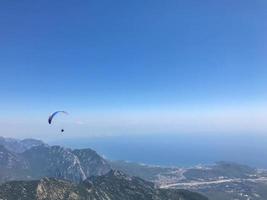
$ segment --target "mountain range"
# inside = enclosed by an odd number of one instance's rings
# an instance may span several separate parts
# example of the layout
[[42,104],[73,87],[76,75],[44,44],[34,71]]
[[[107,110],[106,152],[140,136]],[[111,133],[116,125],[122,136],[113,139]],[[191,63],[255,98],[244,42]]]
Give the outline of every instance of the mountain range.
[[[50,146],[43,143],[43,142],[31,140],[31,144],[25,145],[25,140],[20,141],[12,139],[8,139],[0,145],[0,167],[1,171],[0,182],[11,180],[35,180],[44,177],[52,177],[69,180],[73,182],[78,183],[88,177],[95,175],[102,175],[107,173],[111,168],[108,162],[105,160],[94,151],[90,149],[74,150],[58,146]],[[13,151],[13,144],[18,144],[19,150],[15,147]]]
[[9,200],[13,199],[20,200],[207,200],[207,198],[199,194],[183,190],[178,190],[156,189],[153,184],[136,177],[131,177],[126,175],[119,171],[112,170],[105,175],[99,176],[94,176],[85,180],[79,184],[75,184],[65,180],[61,180],[53,178],[43,178],[39,180],[31,181],[13,181],[0,185],[0,199],[5,200]]
[[29,138],[27,139],[20,140],[12,138],[8,138],[2,137],[0,135],[0,145],[4,146],[6,149],[12,152],[17,153],[21,153],[28,149],[29,149],[35,146],[46,145],[43,141]]
[[69,200],[83,200],[87,199],[102,200],[132,200],[136,199],[145,200],[196,200],[208,199],[211,200],[267,200],[267,170],[254,168],[244,165],[231,162],[220,162],[210,165],[202,165],[184,168],[155,166],[129,162],[125,161],[117,161],[104,159],[95,151],[89,148],[83,149],[72,149],[59,146],[51,146],[39,140],[29,139],[20,140],[0,137],[0,200],[52,200],[56,199]]
[[142,179],[137,177],[127,175],[119,170],[113,170],[110,162],[101,157],[93,149],[78,149],[74,150],[58,146],[50,146],[38,140],[29,139],[25,140],[20,140],[1,138],[0,151],[0,184],[0,199],[3,200],[64,200],[83,200],[87,199],[102,200],[208,200],[203,195],[185,190],[173,189],[160,189],[156,187],[154,183]]

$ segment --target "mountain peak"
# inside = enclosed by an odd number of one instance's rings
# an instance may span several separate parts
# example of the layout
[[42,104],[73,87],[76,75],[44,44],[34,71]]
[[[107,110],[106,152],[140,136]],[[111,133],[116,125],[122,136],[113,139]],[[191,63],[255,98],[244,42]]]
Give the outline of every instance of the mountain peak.
[[21,140],[12,138],[8,138],[2,137],[0,135],[0,145],[2,145],[7,149],[12,152],[17,153],[21,153],[33,147],[42,145],[46,145],[45,143],[40,140],[33,139],[29,138]]
[[[91,149],[72,150],[72,149],[60,146],[50,146],[40,141],[31,139],[20,140],[12,139],[8,139],[1,137],[0,140],[0,162],[0,168],[5,169],[1,174],[0,170],[0,183],[10,180],[26,180],[39,179],[46,176],[64,179],[78,183],[93,175],[102,175],[107,173],[111,168],[108,162]],[[16,149],[16,144],[20,144],[19,149]],[[27,147],[31,146],[31,148]]]
[[107,173],[107,176],[112,176],[125,178],[126,177],[130,177],[126,175],[126,174],[119,170],[113,169],[111,170]]

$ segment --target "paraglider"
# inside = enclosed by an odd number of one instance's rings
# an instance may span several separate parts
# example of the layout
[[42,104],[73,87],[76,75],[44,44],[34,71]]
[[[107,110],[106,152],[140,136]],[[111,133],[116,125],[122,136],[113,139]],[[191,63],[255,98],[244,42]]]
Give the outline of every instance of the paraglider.
[[[49,124],[52,124],[53,120],[55,116],[61,113],[64,114],[68,115],[69,114],[65,111],[57,111],[53,113],[49,116],[48,121]],[[64,131],[64,129],[61,129],[62,134]]]

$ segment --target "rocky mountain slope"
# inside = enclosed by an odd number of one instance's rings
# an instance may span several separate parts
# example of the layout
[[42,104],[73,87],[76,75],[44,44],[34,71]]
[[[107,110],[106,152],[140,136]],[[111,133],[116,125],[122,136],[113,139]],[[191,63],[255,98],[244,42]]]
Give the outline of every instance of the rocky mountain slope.
[[4,146],[0,145],[0,183],[3,182],[10,180],[17,180],[26,179],[24,175],[28,168],[28,163],[25,161],[23,157],[19,155],[9,151]]
[[9,142],[12,141],[12,145],[16,140],[9,139],[4,142],[6,146],[0,145],[0,183],[11,180],[32,180],[39,179],[43,177],[52,177],[69,180],[78,183],[90,176],[95,175],[102,175],[108,172],[111,168],[107,162],[93,150],[89,149],[72,150],[58,146],[48,146],[41,142],[32,142],[35,140],[28,140],[21,142],[24,144],[28,144],[27,148],[25,147],[23,153],[21,147],[18,154],[18,148],[13,149]]
[[49,147],[45,146],[37,146],[25,151],[21,154],[24,159],[29,163],[29,167],[31,171],[31,176],[38,179],[46,176],[53,177],[70,180],[75,182],[79,182],[87,178],[80,163],[80,161],[77,156],[73,154],[71,150],[58,146],[53,146]]
[[77,185],[69,182],[52,178],[44,178],[38,181],[16,181],[10,182],[0,185],[0,199],[5,200],[10,200],[14,199],[19,200],[207,200],[207,198],[199,194],[190,192],[183,190],[178,190],[156,189],[153,184],[136,177],[130,177],[119,171],[113,170],[102,176],[95,176],[88,179]]
[[107,173],[111,168],[109,163],[104,159],[97,154],[94,150],[88,148],[86,149],[77,149],[72,151],[72,152],[79,160],[82,168],[86,177],[89,177],[95,175],[102,175]]
[[12,138],[8,138],[2,137],[0,135],[0,145],[4,146],[6,149],[12,152],[17,153],[21,153],[28,149],[29,149],[35,146],[45,145],[45,143],[40,140],[32,139],[26,139],[20,140]]

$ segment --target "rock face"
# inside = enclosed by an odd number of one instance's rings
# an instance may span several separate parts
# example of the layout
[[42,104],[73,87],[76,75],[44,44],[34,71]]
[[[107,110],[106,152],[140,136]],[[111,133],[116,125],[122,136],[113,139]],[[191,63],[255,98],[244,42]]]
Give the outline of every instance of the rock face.
[[[90,149],[73,150],[57,146],[48,146],[41,142],[39,143],[31,139],[23,140],[18,143],[24,143],[24,151],[21,153],[15,153],[18,151],[22,151],[22,148],[16,149],[18,148],[13,149],[12,145],[9,145],[11,140],[13,145],[19,141],[12,139],[5,139],[5,146],[0,146],[0,183],[3,182],[13,180],[35,180],[44,177],[52,177],[69,180],[78,183],[86,179],[87,177],[95,175],[102,175],[108,172],[111,168],[107,161],[106,161],[94,151]],[[6,146],[8,146],[8,150]]]
[[185,190],[179,190],[157,189],[152,182],[149,182],[137,177],[131,177],[118,170],[111,170],[110,172],[103,176],[94,177],[88,178],[96,188],[100,188],[100,190],[105,192],[105,195],[109,197],[109,199],[114,200],[144,200],[207,200],[207,198],[197,193],[190,192]]
[[7,150],[4,146],[0,145],[0,183],[5,181],[12,180],[22,179],[26,179],[24,176],[25,172],[27,171],[29,166],[28,165],[27,161],[21,156]]
[[207,198],[199,194],[181,190],[170,190],[156,189],[152,183],[136,177],[131,177],[126,175],[120,171],[116,170],[111,170],[110,164],[93,150],[89,149],[72,150],[58,146],[49,146],[31,139],[21,141],[10,139],[1,139],[0,152],[0,183],[4,183],[0,187],[0,200],[206,200]]
[[22,155],[28,162],[30,168],[32,172],[33,177],[37,178],[41,178],[45,176],[53,177],[70,180],[75,182],[79,182],[87,178],[81,166],[80,161],[77,156],[72,153],[70,149],[68,149],[58,146],[47,147],[45,146],[37,146],[25,151]]
[[20,156],[16,154],[11,152],[4,147],[5,146],[0,145],[0,166],[4,168],[17,168],[21,166],[21,164],[25,165],[23,158]]
[[89,177],[95,175],[102,175],[107,173],[111,169],[110,165],[106,160],[101,157],[93,150],[86,148],[88,149],[81,149],[72,151],[73,154],[77,156],[80,161],[81,166],[84,172],[86,177]]
[[111,171],[107,174],[102,176],[94,177],[86,180],[82,183],[77,185],[69,182],[52,178],[44,178],[38,181],[16,181],[10,182],[0,185],[0,199],[5,200],[11,200],[15,199],[26,200],[207,200],[207,198],[199,194],[181,190],[167,190],[155,189],[153,184],[138,178],[127,176],[121,172],[117,171]]
[[0,145],[4,146],[6,149],[12,152],[17,153],[21,153],[35,146],[45,145],[47,145],[40,140],[32,139],[27,139],[21,140],[10,138],[5,138],[0,136]]

